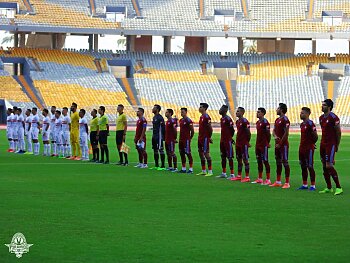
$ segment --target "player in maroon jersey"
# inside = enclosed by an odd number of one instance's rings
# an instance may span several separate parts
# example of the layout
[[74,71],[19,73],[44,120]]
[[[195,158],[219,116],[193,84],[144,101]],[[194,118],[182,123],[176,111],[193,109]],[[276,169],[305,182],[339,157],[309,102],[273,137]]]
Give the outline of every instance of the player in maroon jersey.
[[[213,132],[211,124],[211,118],[206,112],[208,108],[209,107],[207,103],[200,103],[199,112],[202,114],[199,121],[198,147],[199,157],[200,157],[202,170],[201,172],[196,175],[200,175],[211,176],[213,175],[212,168],[212,160],[210,155],[210,151],[209,144],[213,142],[212,141],[211,137]],[[207,161],[208,167],[208,172],[207,174],[205,163],[205,161]]]
[[144,117],[144,109],[142,108],[138,108],[137,114],[138,118],[136,126],[136,131],[135,135],[134,140],[135,145],[138,152],[139,162],[140,163],[134,167],[143,168],[148,168],[147,162],[146,141],[146,135],[147,121]]
[[173,113],[173,109],[167,109],[165,115],[167,119],[167,120],[165,124],[165,146],[168,159],[168,166],[169,166],[167,170],[174,172],[177,172],[177,157],[175,153],[175,145],[177,138],[177,125],[176,121],[172,118]]
[[[253,182],[258,184],[269,185],[271,184],[270,177],[270,166],[268,158],[268,150],[270,147],[271,134],[270,131],[270,125],[267,119],[264,117],[266,113],[266,108],[258,108],[257,112],[257,116],[258,120],[256,123],[257,134],[255,151],[258,165],[258,179]],[[264,165],[265,165],[266,175],[266,179],[264,182],[262,178]]]
[[186,173],[186,154],[187,155],[189,162],[189,169],[187,173],[193,173],[193,158],[191,152],[191,141],[194,135],[194,131],[193,124],[192,120],[187,116],[187,108],[181,108],[181,113],[182,119],[180,119],[180,131],[179,146],[179,150],[181,158],[182,166],[180,173]]
[[[233,157],[234,156],[233,149],[233,137],[235,132],[234,127],[233,120],[227,115],[228,109],[228,105],[224,105],[220,108],[219,113],[222,117],[220,121],[221,127],[220,150],[221,154],[222,174],[216,177],[221,178],[226,178],[232,180],[235,178],[234,172],[234,168]],[[231,177],[227,178],[226,169],[226,160],[227,158],[229,162],[230,172],[230,176]]]
[[323,167],[323,172],[325,180],[328,187],[318,193],[329,193],[333,192],[331,181],[330,177],[332,177],[336,185],[336,189],[334,195],[338,195],[343,193],[339,180],[337,172],[334,167],[335,161],[335,153],[338,151],[341,138],[340,120],[337,115],[332,112],[333,106],[333,101],[330,99],[326,99],[322,104],[322,111],[324,114],[320,116],[319,120],[322,130],[322,137],[320,147],[320,151],[321,159]]
[[[300,118],[303,122],[300,124],[301,136],[299,150],[299,160],[302,172],[303,185],[297,189],[300,190],[305,190],[309,189],[311,191],[316,191],[315,182],[314,157],[315,144],[318,138],[316,127],[312,120],[309,119],[311,112],[310,108],[306,107],[302,107],[300,114]],[[308,175],[309,171],[311,184],[310,188],[308,188],[308,181],[307,183]]]
[[[277,175],[277,179],[275,183],[270,185],[272,187],[281,187],[281,185],[284,190],[290,188],[289,180],[290,178],[290,167],[288,162],[289,144],[288,140],[289,132],[290,122],[286,115],[287,111],[287,105],[283,103],[279,103],[279,107],[277,108],[276,112],[279,117],[275,121],[273,132],[273,134],[275,141],[275,156],[277,169],[276,173]],[[286,181],[284,185],[282,186],[281,180],[282,166],[283,165],[285,169],[285,175]]]
[[[238,119],[236,122],[237,133],[236,140],[236,158],[238,162],[238,176],[233,179],[234,180],[241,180],[241,182],[250,182],[249,171],[249,156],[248,149],[250,146],[250,137],[251,139],[250,126],[249,122],[247,119],[243,117],[246,110],[242,107],[238,107],[236,112],[236,116]],[[244,162],[245,170],[245,177],[243,180],[242,177],[243,162]]]

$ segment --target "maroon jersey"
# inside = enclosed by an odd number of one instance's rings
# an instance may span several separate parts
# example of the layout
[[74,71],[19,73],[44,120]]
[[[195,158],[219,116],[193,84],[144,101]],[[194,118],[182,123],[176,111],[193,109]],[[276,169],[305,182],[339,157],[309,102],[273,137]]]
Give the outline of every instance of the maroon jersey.
[[198,139],[200,140],[204,140],[204,138],[210,138],[209,127],[210,122],[211,124],[211,119],[209,115],[207,114],[205,114],[201,116],[199,122],[199,130]]
[[193,123],[191,119],[187,117],[185,118],[180,119],[180,137],[179,141],[186,142],[186,141],[191,139],[191,133],[190,135],[191,127],[192,125],[193,127]]
[[270,132],[270,124],[267,119],[263,118],[265,119],[259,120],[256,123],[257,134],[256,141],[256,148],[261,147],[263,148],[269,145],[269,140],[268,142],[269,137],[268,136]]
[[[143,128],[146,128],[147,126],[147,122],[145,118],[144,117],[137,119],[136,130],[135,137],[138,141],[139,140],[142,134]],[[146,137],[146,133],[144,136],[144,140]]]
[[[285,131],[289,128],[290,124],[290,122],[287,116],[283,116],[283,117],[276,118],[274,126],[275,135],[281,139],[285,133]],[[283,145],[289,145],[288,138],[283,142]]]
[[221,136],[220,141],[223,142],[231,142],[234,132],[234,125],[232,120],[231,117],[227,116],[222,117],[220,121],[221,125]]
[[176,121],[172,118],[171,118],[167,120],[165,124],[165,142],[167,143],[174,142],[176,140],[176,136],[174,128],[176,129],[177,127]]
[[335,126],[339,125],[340,121],[337,115],[336,115],[332,112],[330,112],[327,117],[324,114],[320,116],[319,120],[322,130],[322,135],[321,144],[324,145],[335,145],[337,144],[336,137],[336,133]]
[[249,131],[250,127],[249,121],[245,118],[241,118],[236,121],[237,133],[236,142],[236,146],[241,146],[249,144],[250,137],[249,139],[248,135],[247,128]]
[[316,127],[312,120],[307,120],[309,121],[303,122],[300,124],[301,134],[300,144],[299,148],[302,149],[308,150],[309,149],[314,149],[315,145],[315,140],[314,142],[313,134],[316,130]]

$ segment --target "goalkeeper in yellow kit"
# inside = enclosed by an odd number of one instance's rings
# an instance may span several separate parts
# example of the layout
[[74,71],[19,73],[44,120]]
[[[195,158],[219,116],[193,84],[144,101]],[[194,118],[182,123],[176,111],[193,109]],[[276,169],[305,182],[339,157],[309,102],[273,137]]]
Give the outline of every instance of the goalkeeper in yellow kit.
[[81,151],[79,143],[79,115],[77,111],[77,104],[73,102],[71,106],[71,116],[70,114],[71,120],[71,130],[70,137],[72,149],[72,155],[71,159],[77,160],[81,160]]

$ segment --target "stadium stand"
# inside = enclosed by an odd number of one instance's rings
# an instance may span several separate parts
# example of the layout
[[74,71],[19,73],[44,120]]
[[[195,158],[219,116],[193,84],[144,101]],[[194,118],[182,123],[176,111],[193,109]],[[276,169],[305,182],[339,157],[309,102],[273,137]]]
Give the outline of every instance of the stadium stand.
[[339,92],[338,97],[336,101],[335,108],[335,112],[337,113],[341,120],[342,124],[350,124],[350,77],[346,76],[348,77],[344,77],[339,88]]

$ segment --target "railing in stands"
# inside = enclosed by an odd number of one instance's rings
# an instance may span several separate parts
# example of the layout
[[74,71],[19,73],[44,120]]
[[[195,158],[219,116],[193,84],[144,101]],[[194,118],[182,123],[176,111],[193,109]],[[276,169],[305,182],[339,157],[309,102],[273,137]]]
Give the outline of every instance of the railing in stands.
[[199,17],[202,18],[203,18],[204,14],[204,0],[199,0]]
[[244,16],[245,17],[249,17],[249,11],[248,4],[248,0],[241,0],[241,4]]
[[308,10],[307,19],[309,20],[313,19],[314,8],[315,0],[309,0],[308,3]]
[[139,6],[138,0],[131,0],[132,4],[137,16],[140,17],[141,17],[140,4]]
[[90,12],[92,16],[95,16],[96,14],[96,5],[95,0],[88,0],[89,2]]
[[23,3],[29,13],[34,13],[34,11],[33,7],[30,2],[29,0],[22,0]]

